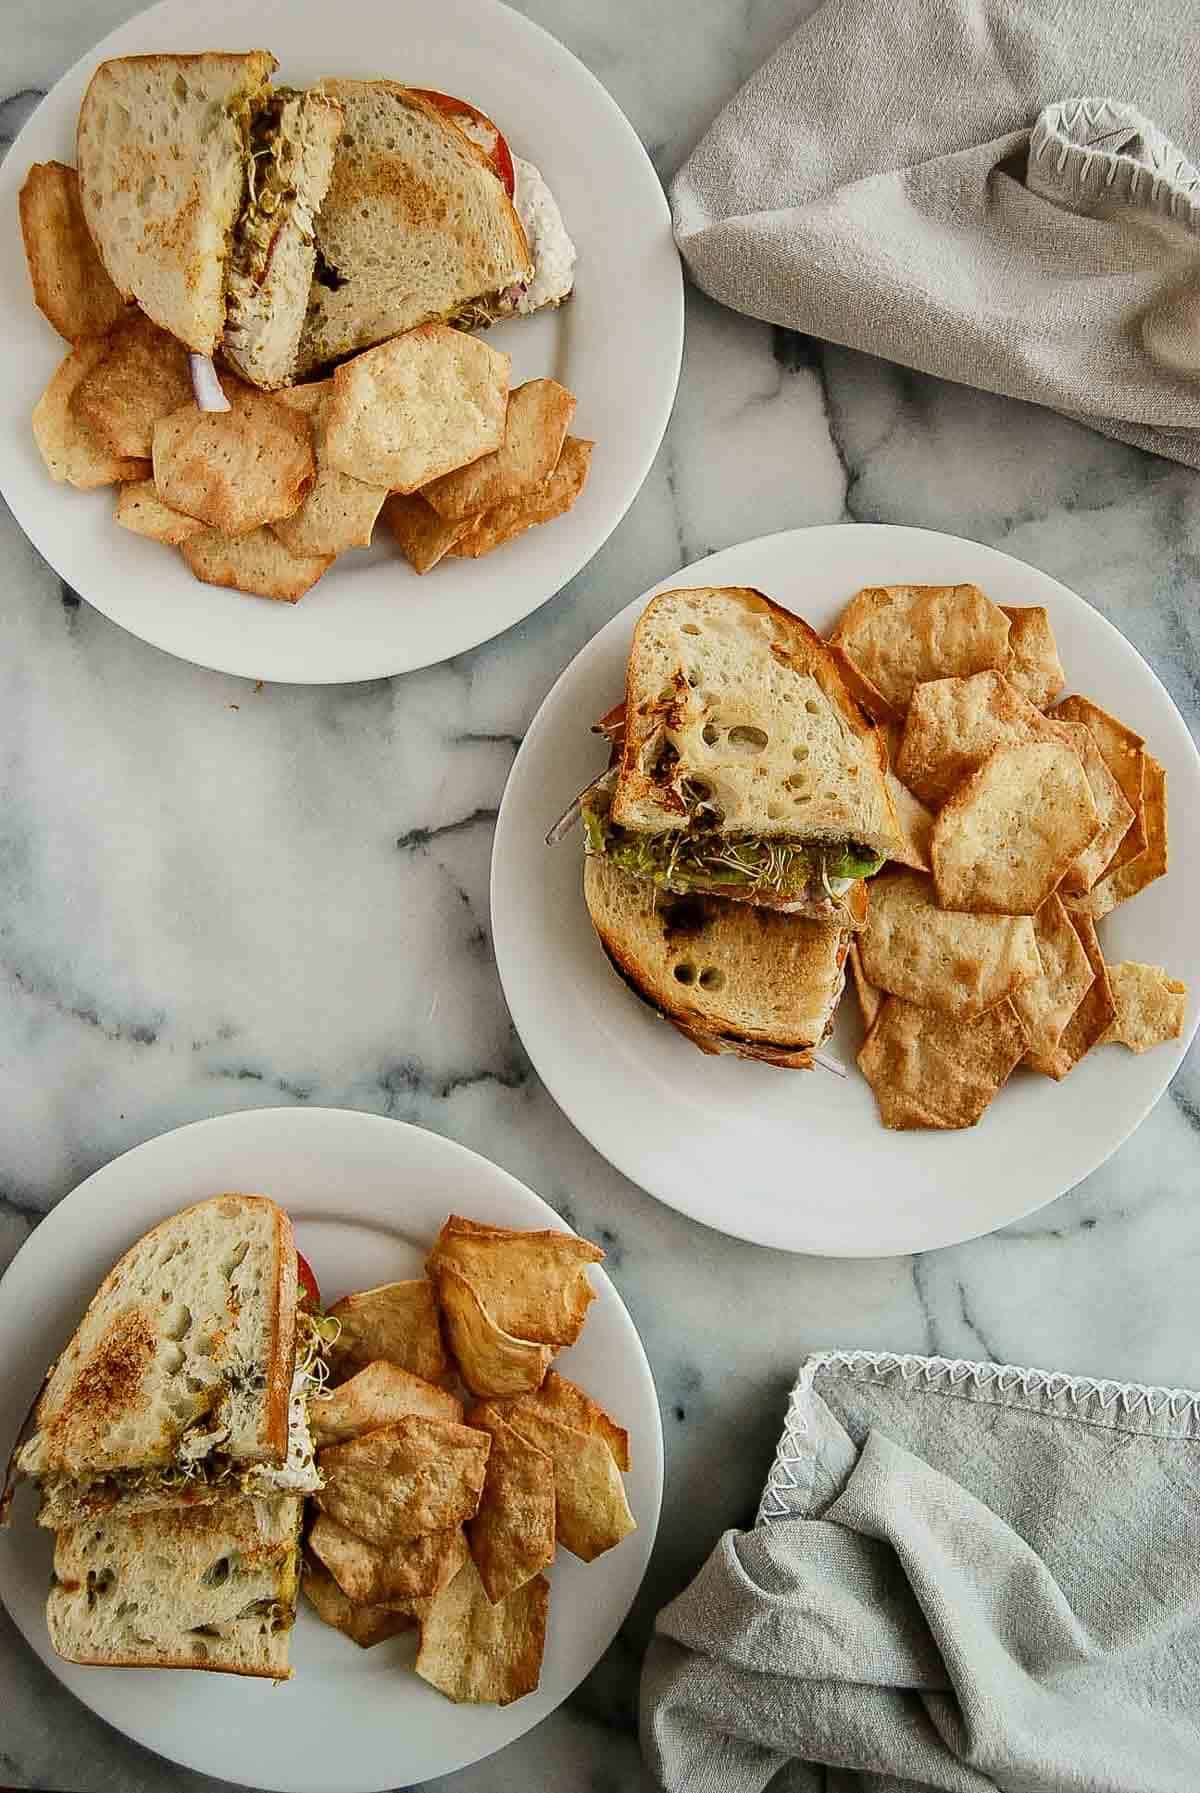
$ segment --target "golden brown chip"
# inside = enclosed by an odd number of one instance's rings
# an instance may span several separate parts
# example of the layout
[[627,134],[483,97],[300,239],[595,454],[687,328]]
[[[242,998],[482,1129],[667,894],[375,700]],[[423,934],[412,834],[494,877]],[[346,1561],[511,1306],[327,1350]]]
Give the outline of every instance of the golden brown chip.
[[1142,812],[1145,757],[1143,738],[1091,701],[1074,694],[1059,703],[1051,713],[1056,721],[1081,723],[1089,728],[1109,769],[1113,774],[1134,814],[1134,820],[1106,871],[1114,870],[1145,850],[1147,839]]
[[1171,978],[1161,966],[1125,961],[1107,966],[1115,1009],[1115,1018],[1098,1043],[1121,1043],[1137,1054],[1155,1046],[1180,1037],[1186,1021],[1187,985]]
[[317,469],[315,481],[294,513],[271,525],[285,546],[295,555],[338,554],[350,548],[370,546],[377,517],[388,494],[386,488],[368,485],[330,466],[325,449],[326,416],[333,385],[332,379],[279,391],[273,396],[309,417]]
[[1030,1067],[1059,1081],[1063,1079],[1088,1052],[1103,1039],[1116,1014],[1108,972],[1091,917],[1067,912],[1089,962],[1094,977],[1085,995],[1066,1026],[1055,1049],[1051,1053],[1029,1052],[1026,1061]]
[[1134,813],[1102,755],[1090,729],[1082,723],[1063,721],[1055,724],[1066,736],[1077,753],[1084,768],[1101,823],[1100,831],[1064,875],[1062,886],[1064,893],[1083,894],[1090,890],[1109,864],[1133,822]]
[[1033,915],[1057,888],[1069,866],[1097,834],[1101,823],[1081,761],[1068,743],[1058,740],[997,748],[960,787],[940,811],[933,830],[931,850],[938,900],[947,908],[988,914]]
[[382,1360],[373,1362],[331,1392],[310,1400],[311,1429],[318,1446],[338,1443],[411,1414],[462,1422],[462,1404],[455,1396],[392,1363]]
[[[628,1473],[631,1461],[628,1431],[620,1426],[577,1384],[550,1369],[540,1388],[519,1398],[523,1407],[527,1412],[538,1412],[580,1431],[592,1433],[606,1440],[619,1469]],[[503,1412],[506,1403],[498,1399],[487,1404],[491,1408]]]
[[535,526],[546,523],[572,508],[587,481],[593,442],[567,436],[556,469],[542,485],[518,498],[496,506],[480,515],[453,545],[451,552],[469,558],[479,558]]
[[1037,976],[1040,969],[1033,921],[1029,917],[971,914],[939,908],[931,880],[910,870],[887,870],[871,881],[871,898],[866,924],[858,938],[861,967],[871,985],[914,1003],[964,1018],[984,1013]]
[[75,169],[57,162],[32,165],[19,195],[20,222],[35,303],[58,333],[71,343],[105,335],[127,309],[124,300],[104,269],[83,218]]
[[333,563],[333,556],[299,558],[290,554],[270,528],[265,526],[235,537],[204,526],[199,533],[186,537],[180,544],[181,551],[195,577],[203,582],[274,600],[295,603],[314,586]]
[[151,458],[154,424],[192,401],[192,388],[186,348],[135,308],[109,335],[105,354],[75,389],[71,406],[115,456]]
[[500,448],[464,467],[444,475],[422,488],[422,494],[440,517],[448,521],[471,519],[483,511],[520,497],[547,481],[558,464],[568,428],[576,406],[575,396],[553,379],[537,379],[512,390],[508,398],[504,440]]
[[494,1405],[486,1402],[470,1413],[469,1421],[490,1433],[491,1445],[483,1494],[476,1516],[467,1525],[467,1540],[488,1599],[495,1605],[542,1571],[555,1557],[555,1479],[553,1462],[550,1456],[511,1429]]
[[325,1447],[317,1461],[326,1483],[316,1497],[319,1506],[343,1527],[385,1550],[425,1533],[456,1526],[474,1515],[482,1492],[489,1441],[477,1428],[419,1416],[410,1416],[341,1444]]
[[228,536],[238,536],[295,512],[316,477],[316,462],[308,417],[280,400],[225,374],[221,381],[231,409],[223,412],[202,412],[193,401],[156,420],[153,430],[153,475],[160,498],[173,508],[197,517]]
[[905,710],[917,684],[948,677],[966,677],[989,668],[1001,669],[1008,664],[1010,623],[1006,615],[973,584],[951,586],[917,585],[865,588],[853,596],[830,638],[897,713]]
[[1049,898],[1033,920],[1042,970],[1040,975],[1012,993],[1012,1003],[1027,1029],[1029,1054],[1044,1058],[1055,1052],[1063,1032],[1093,983],[1094,973],[1078,934],[1057,893]]
[[1047,610],[1042,606],[1017,607],[1001,606],[1010,623],[1009,641],[1010,655],[1005,671],[1010,683],[1037,708],[1046,709],[1062,690],[1065,677]]
[[499,448],[504,439],[510,358],[477,338],[440,324],[428,324],[365,351],[336,369],[333,394],[326,420],[326,449],[329,465],[368,484],[408,493]]
[[865,1031],[869,1033],[882,1007],[886,996],[868,980],[862,966],[858,945],[855,941],[848,949],[848,962]]
[[499,1327],[474,1286],[451,1261],[431,1262],[431,1273],[444,1318],[449,1345],[464,1383],[475,1395],[514,1395],[538,1387],[554,1357],[552,1347],[512,1336]]
[[893,773],[887,772],[886,780],[903,839],[904,851],[894,855],[894,862],[925,873],[931,870],[930,849],[934,815]]
[[453,1579],[468,1552],[461,1524],[423,1534],[387,1549],[360,1538],[321,1512],[313,1522],[308,1539],[309,1550],[323,1564],[349,1599],[360,1605],[406,1604],[414,1599],[432,1597]]
[[918,686],[913,694],[896,758],[897,774],[921,800],[935,806],[943,805],[958,787],[999,746],[1058,739],[1056,729],[1000,672],[992,670],[961,678],[935,680]]
[[436,1382],[446,1374],[448,1365],[441,1338],[434,1290],[426,1277],[390,1283],[348,1295],[337,1302],[327,1311],[340,1325],[340,1333],[328,1356],[333,1379],[341,1381],[378,1360],[388,1361],[429,1383]]
[[383,519],[405,556],[418,574],[424,574],[439,562],[470,527],[473,520],[469,518],[447,522],[437,514],[420,493],[408,494],[393,494],[386,500],[382,513]]
[[170,546],[181,546],[185,540],[204,531],[206,526],[198,520],[173,511],[159,499],[152,478],[123,484],[119,487],[115,516],[118,524],[130,531]]
[[368,1648],[413,1628],[417,1621],[409,1612],[382,1606],[354,1605],[321,1563],[306,1557],[302,1568],[301,1585],[304,1594],[325,1623],[343,1632],[362,1648]]
[[142,480],[151,472],[145,459],[114,456],[70,406],[74,391],[104,356],[107,346],[102,338],[85,339],[64,358],[32,412],[32,431],[47,469],[55,482],[66,482],[84,490],[128,480]]
[[473,1284],[499,1328],[518,1338],[562,1348],[577,1341],[595,1292],[587,1275],[587,1266],[604,1261],[603,1249],[572,1233],[554,1230],[520,1230],[488,1226],[451,1214],[441,1228],[429,1257],[429,1267],[451,1262]]
[[836,643],[831,640],[826,644],[837,663],[844,685],[854,700],[869,718],[877,725],[899,727],[903,724],[904,710],[887,701]]
[[1010,1000],[967,1022],[889,997],[858,1055],[859,1066],[874,1090],[883,1126],[897,1131],[918,1128],[959,1129],[975,1125],[1025,1052],[1025,1029]]
[[550,1456],[554,1464],[557,1538],[568,1550],[587,1562],[613,1547],[636,1528],[613,1452],[605,1438],[595,1433],[579,1431],[521,1400],[502,1406],[503,1418],[520,1436]]
[[473,1561],[469,1558],[451,1584],[432,1601],[419,1603],[416,1609],[421,1628],[421,1643],[415,1666],[417,1673],[453,1701],[505,1705],[536,1690],[540,1677],[549,1603],[549,1585],[544,1576],[534,1577],[496,1606],[490,1602]]
[[1144,777],[1141,818],[1146,838],[1146,846],[1133,857],[1122,862],[1125,841],[1116,858],[1087,895],[1079,897],[1069,896],[1064,899],[1068,908],[1099,919],[1165,874],[1168,868],[1167,797],[1165,769],[1149,754],[1143,753]]

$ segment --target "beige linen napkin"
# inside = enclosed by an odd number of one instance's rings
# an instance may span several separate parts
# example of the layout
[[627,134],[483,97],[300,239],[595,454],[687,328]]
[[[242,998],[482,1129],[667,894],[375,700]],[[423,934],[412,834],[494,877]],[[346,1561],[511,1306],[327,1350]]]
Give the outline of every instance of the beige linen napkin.
[[678,245],[696,283],[720,302],[749,314],[951,379],[1052,407],[1117,438],[1200,468],[1200,172],[1200,11],[1195,0],[1141,0],[1133,8],[1082,0],[829,0],[733,98],[677,176],[671,194]]
[[1188,1390],[1155,1389],[994,1364],[832,1351],[809,1358],[800,1374],[754,1530],[726,1533],[693,1584],[660,1614],[643,1673],[642,1748],[659,1782],[675,1793],[916,1793],[919,1788],[974,1793],[1197,1793],[1200,1769],[1200,1396]]

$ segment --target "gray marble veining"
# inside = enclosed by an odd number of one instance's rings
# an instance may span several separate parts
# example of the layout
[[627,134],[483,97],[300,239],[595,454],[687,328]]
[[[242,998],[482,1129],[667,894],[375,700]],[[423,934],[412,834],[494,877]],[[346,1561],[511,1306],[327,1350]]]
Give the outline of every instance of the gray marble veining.
[[[340,689],[263,688],[180,664],[127,636],[64,589],[0,509],[0,619],[0,1268],[48,1208],[93,1169],[140,1140],[211,1113],[280,1102],[349,1105],[410,1119],[474,1146],[526,1181],[609,1251],[609,1266],[644,1338],[659,1388],[667,1443],[667,1500],[651,1573],[622,1636],[580,1692],[542,1728],[488,1763],[438,1784],[447,1793],[613,1793],[644,1786],[633,1730],[638,1659],[655,1610],[691,1574],[722,1530],[752,1517],[797,1359],[820,1345],[934,1351],[1177,1385],[1200,1385],[1200,1346],[1194,1329],[1200,1076],[1194,1053],[1155,1112],[1109,1164],[1052,1207],[990,1238],[920,1258],[842,1264],[794,1259],[718,1237],[661,1207],[608,1167],[566,1123],[535,1078],[507,1019],[491,952],[487,892],[492,823],[516,746],[553,677],[606,619],[652,582],[717,547],[783,527],[851,519],[923,523],[998,545],[1064,579],[1112,618],[1158,670],[1194,730],[1200,718],[1200,481],[1042,411],[964,390],[734,317],[691,292],[682,388],[665,444],[639,499],[603,552],[563,593],[520,627],[462,659],[400,680]],[[540,0],[526,8],[574,49],[616,95],[667,178],[719,106],[796,22],[795,0],[585,4],[585,0]],[[123,1740],[66,1695],[0,1615],[0,1781],[87,1793],[216,1788]],[[42,7],[0,9],[0,149],[63,67],[134,8],[127,0],[48,0]]]

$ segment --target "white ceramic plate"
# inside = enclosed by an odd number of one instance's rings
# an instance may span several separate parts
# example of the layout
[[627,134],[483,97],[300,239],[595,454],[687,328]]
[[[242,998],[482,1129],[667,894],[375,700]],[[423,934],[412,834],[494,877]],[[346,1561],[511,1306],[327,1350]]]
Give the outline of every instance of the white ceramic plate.
[[[0,1598],[33,1647],[69,1690],[120,1731],[187,1767],[231,1781],[296,1793],[346,1793],[404,1786],[449,1772],[492,1754],[549,1715],[589,1672],[617,1631],[641,1581],[655,1535],[662,1487],[662,1437],[655,1387],[634,1326],[607,1276],[592,1272],[598,1293],[580,1342],[558,1363],[630,1429],[633,1462],[626,1491],[640,1529],[591,1566],[561,1551],[553,1568],[549,1628],[540,1689],[507,1708],[456,1706],[408,1671],[415,1644],[403,1637],[365,1651],[318,1622],[303,1600],[292,1643],[293,1680],[281,1685],[214,1674],[84,1668],[62,1662],[50,1649],[43,1611],[52,1553],[50,1534],[35,1527],[33,1493],[24,1488],[11,1529],[0,1532]],[[49,1364],[110,1265],[150,1226],[191,1202],[231,1188],[268,1193],[287,1208],[328,1303],[350,1290],[421,1273],[422,1258],[448,1211],[498,1224],[532,1228],[564,1225],[545,1202],[503,1171],[452,1141],[399,1122],[351,1111],[276,1109],[245,1112],[194,1124],[146,1143],[101,1169],[58,1205],[23,1247],[0,1284],[0,1457],[5,1456]]]
[[[211,0],[167,0],[116,30],[61,79],[21,132],[0,169],[0,486],[24,532],[64,580],[111,619],[167,652],[217,670],[274,681],[337,683],[402,673],[462,653],[526,617],[577,573],[617,526],[645,478],[665,430],[678,379],[683,333],[682,281],[665,196],[651,164],[619,107],[583,65],[544,30],[495,0]],[[18,227],[17,193],[33,161],[74,161],[74,121],[87,80],[100,60],[126,53],[261,47],[279,58],[278,80],[304,85],[326,75],[394,77],[468,98],[495,117],[517,153],[543,168],[579,250],[575,296],[561,310],[492,330],[487,339],[513,356],[512,382],[552,374],[579,396],[573,432],[596,440],[589,483],[574,510],[478,562],[450,559],[420,580],[383,537],[368,551],[352,551],[296,606],[243,596],[196,582],[180,556],[113,525],[113,490],[85,494],[50,482],[31,437],[29,413],[66,347],[33,306]]]
[[659,584],[756,586],[825,633],[856,588],[876,583],[976,581],[997,603],[1045,605],[1056,633],[1070,689],[1089,695],[1141,733],[1169,773],[1172,871],[1099,925],[1106,957],[1164,964],[1193,992],[1184,1038],[1138,1057],[1117,1046],[1094,1052],[1062,1083],[1018,1071],[974,1130],[890,1133],[879,1125],[872,1093],[853,1065],[862,1035],[852,996],[842,1004],[830,1050],[852,1069],[845,1081],[827,1073],[795,1074],[730,1057],[706,1058],[632,996],[613,974],[591,930],[580,887],[581,836],[546,849],[544,831],[605,763],[604,746],[586,725],[620,700],[632,628],[651,591],[614,618],[575,658],[542,704],[516,759],[500,810],[492,867],[492,918],[497,959],[512,1017],[542,1081],[580,1131],[625,1174],[664,1202],[724,1232],[783,1249],[838,1256],[887,1255],[937,1247],[985,1233],[1041,1206],[1082,1180],[1124,1142],[1165,1089],[1195,1029],[1200,957],[1195,895],[1200,877],[1200,762],[1184,722],[1157,678],[1129,643],[1091,606],[1045,574],[991,548],[938,533],[883,525],[842,525],[783,533],[728,548]]

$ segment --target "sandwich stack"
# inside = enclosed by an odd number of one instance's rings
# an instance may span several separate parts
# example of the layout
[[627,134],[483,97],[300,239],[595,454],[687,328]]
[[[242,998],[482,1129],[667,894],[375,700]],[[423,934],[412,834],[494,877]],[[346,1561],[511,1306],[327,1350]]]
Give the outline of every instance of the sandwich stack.
[[296,1249],[288,1216],[262,1195],[226,1194],[192,1206],[156,1227],[133,1246],[106,1277],[71,1340],[49,1372],[10,1471],[23,1474],[37,1479],[41,1497],[39,1523],[56,1531],[54,1575],[46,1612],[52,1641],[61,1657],[83,1664],[207,1669],[285,1679],[298,1590],[303,1497],[319,1486],[306,1397],[323,1376],[321,1324],[300,1303]]
[[866,915],[866,880],[887,860],[905,861],[911,853],[888,787],[886,747],[851,695],[846,664],[806,624],[759,593],[742,587],[668,590],[651,602],[634,630],[624,702],[599,725],[613,743],[610,769],[579,800],[586,832],[584,887],[590,916],[604,950],[623,981],[699,1048],[806,1070],[829,1031],[844,984],[847,948]]

